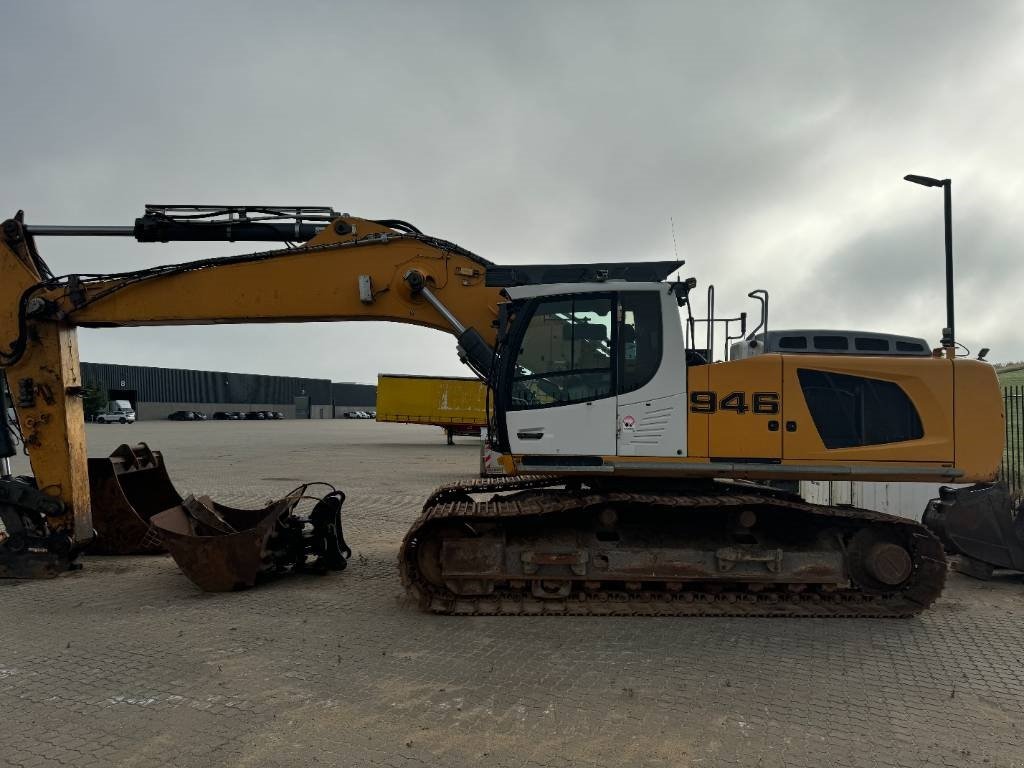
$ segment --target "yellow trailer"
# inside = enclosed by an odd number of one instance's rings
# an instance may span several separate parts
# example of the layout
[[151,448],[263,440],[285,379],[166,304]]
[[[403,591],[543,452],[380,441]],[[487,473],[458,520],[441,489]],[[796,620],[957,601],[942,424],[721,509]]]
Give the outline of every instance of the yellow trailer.
[[453,435],[458,434],[478,435],[480,429],[486,426],[486,385],[480,380],[473,378],[378,374],[376,421],[382,422],[413,423],[439,426],[445,429],[449,445],[453,443]]

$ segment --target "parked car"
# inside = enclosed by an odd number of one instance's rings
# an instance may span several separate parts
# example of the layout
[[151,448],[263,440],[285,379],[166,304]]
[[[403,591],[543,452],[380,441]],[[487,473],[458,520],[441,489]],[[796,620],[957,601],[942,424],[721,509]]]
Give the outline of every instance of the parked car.
[[214,420],[234,420],[238,418],[233,412],[221,411],[217,411],[213,413],[211,418]]
[[281,420],[285,418],[283,412],[274,411],[272,412],[268,412],[270,418],[277,420]]
[[195,421],[195,414],[191,411],[180,410],[170,413],[166,418],[170,420],[187,421]]
[[208,416],[205,413],[193,411],[193,414],[196,420],[207,420]]
[[233,419],[238,420],[242,420],[245,418],[245,414],[240,411],[233,411],[228,413],[230,413]]
[[96,414],[94,422],[104,424],[115,423],[128,424],[135,423],[136,419],[136,415],[134,410],[130,408],[126,409],[114,409],[108,408],[107,411]]
[[251,411],[245,414],[245,420],[265,420],[265,414],[261,411]]

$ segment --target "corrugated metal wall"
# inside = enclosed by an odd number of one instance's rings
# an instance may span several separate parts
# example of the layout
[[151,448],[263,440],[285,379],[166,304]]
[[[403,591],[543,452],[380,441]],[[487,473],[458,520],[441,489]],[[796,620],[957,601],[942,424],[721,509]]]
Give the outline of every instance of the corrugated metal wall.
[[375,408],[377,385],[346,383],[340,383],[334,382],[331,386],[333,401],[336,405],[341,405],[349,407],[356,407],[363,406]]
[[[920,521],[929,500],[937,497],[940,484],[854,481],[825,481],[812,480],[800,482],[800,492],[802,497],[809,502],[828,505],[847,504]],[[957,484],[944,484],[953,487],[963,487]]]
[[139,401],[158,403],[235,403],[292,404],[296,396],[306,395],[314,405],[330,405],[332,401],[332,386],[330,380],[293,377],[269,376],[263,375],[82,362],[81,367],[83,383],[95,383],[107,390],[128,389],[137,391]]

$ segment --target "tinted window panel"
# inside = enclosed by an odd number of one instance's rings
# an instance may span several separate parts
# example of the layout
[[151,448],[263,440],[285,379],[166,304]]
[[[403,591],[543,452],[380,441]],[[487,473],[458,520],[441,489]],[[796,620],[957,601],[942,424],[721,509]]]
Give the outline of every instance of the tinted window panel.
[[884,339],[865,337],[859,337],[855,339],[855,346],[856,350],[863,351],[888,352],[890,347],[888,340]]
[[891,443],[923,438],[923,429],[919,415],[905,392],[895,383],[874,379],[807,369],[798,369],[798,378],[806,401],[817,430],[826,448],[831,449]]
[[619,299],[619,313],[620,381],[619,392],[624,393],[636,390],[648,383],[654,376],[660,366],[662,354],[662,328],[660,299],[658,293],[649,292],[622,292]]
[[848,350],[848,337],[831,335],[827,336],[823,335],[814,337],[814,344],[817,349],[830,350]]
[[807,342],[807,338],[802,336],[790,336],[786,337],[780,337],[778,341],[778,349],[806,349],[808,345]]
[[921,352],[926,350],[922,344],[913,342],[897,341],[896,346],[897,351],[904,352]]

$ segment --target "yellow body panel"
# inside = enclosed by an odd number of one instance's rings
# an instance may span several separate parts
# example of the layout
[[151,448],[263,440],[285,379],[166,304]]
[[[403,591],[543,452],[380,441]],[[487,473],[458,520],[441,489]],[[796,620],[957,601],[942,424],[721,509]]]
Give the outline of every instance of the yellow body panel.
[[[837,355],[779,355],[783,360],[783,376],[782,395],[784,421],[795,423],[795,431],[785,431],[783,456],[786,460],[887,462],[892,461],[927,462],[952,464],[954,439],[952,418],[953,386],[953,362],[943,358],[860,357]],[[897,383],[912,401],[922,422],[924,438],[897,443],[827,450],[815,428],[796,373],[800,368],[859,376]]]
[[446,427],[483,427],[487,425],[486,409],[487,387],[481,380],[462,378],[391,375],[381,374],[378,378],[377,393],[376,420],[384,422],[415,423],[428,424]]
[[1004,444],[1003,439],[994,440],[992,436],[997,435],[1002,439],[1005,434],[1005,418],[1002,394],[992,365],[975,360],[959,359],[954,362],[954,390],[955,462],[957,466],[963,468],[969,477],[995,478],[1002,460]]
[[[751,402],[755,393],[777,393],[781,392],[782,358],[778,355],[761,355],[733,362],[709,365],[709,384],[707,390],[715,393],[718,407],[709,418],[709,451],[706,455],[713,458],[776,459],[782,455],[783,432],[779,427],[780,415],[754,412]],[[734,409],[723,407],[732,393]],[[738,404],[742,399],[745,410],[740,412]],[[695,415],[694,407],[691,402],[690,415]],[[742,397],[737,397],[734,393],[741,393]],[[775,429],[769,428],[773,421]]]
[[[730,391],[778,391],[782,410],[779,416],[719,411],[706,418],[711,435],[710,451],[702,454],[689,451],[689,462],[718,458],[774,456],[782,466],[795,468],[786,476],[799,477],[800,468],[836,466],[835,479],[882,479],[935,480],[931,473],[947,467],[957,472],[948,477],[963,482],[987,482],[995,479],[1002,453],[1003,431],[1002,402],[994,369],[989,364],[963,359],[832,355],[770,354],[698,368],[711,370],[691,376],[690,393],[707,386],[720,400]],[[797,374],[801,368],[863,377],[897,384],[913,403],[921,422],[923,437],[902,442],[827,449],[814,423]],[[752,446],[765,446],[764,422],[778,417],[780,423],[778,451],[749,452]],[[894,474],[906,467],[906,475],[878,473],[879,466]],[[745,473],[741,476],[765,478],[769,475]],[[923,467],[915,477],[913,467]]]
[[[687,451],[689,455],[705,457],[710,456],[710,415],[703,413],[696,413],[691,411],[687,415]],[[710,387],[710,373],[711,365],[698,365],[689,367],[687,372],[688,394],[687,402],[689,402],[689,395],[696,391],[708,391]]]

